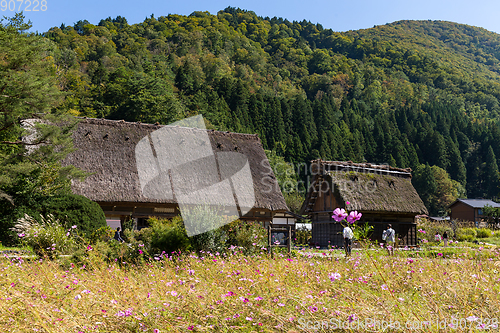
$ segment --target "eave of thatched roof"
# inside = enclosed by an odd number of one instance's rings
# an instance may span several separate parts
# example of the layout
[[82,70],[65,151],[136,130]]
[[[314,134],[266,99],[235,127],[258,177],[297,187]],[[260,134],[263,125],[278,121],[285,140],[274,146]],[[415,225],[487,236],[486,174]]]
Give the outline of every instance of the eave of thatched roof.
[[[326,161],[316,160],[311,162],[312,166],[311,170],[315,176],[313,181],[327,181],[340,202],[350,202],[349,209],[364,212],[386,212],[416,214],[427,214],[427,210],[421,199],[411,183],[411,169],[396,168],[385,165],[376,165],[368,163],[358,163],[338,161]],[[310,190],[302,207],[301,214],[307,213],[308,201],[314,200],[313,190]]]
[[[100,202],[157,203],[176,203],[171,199],[153,199],[145,197],[142,193],[136,162],[135,149],[138,142],[152,132],[164,126],[100,119],[82,119],[73,134],[73,139],[75,150],[62,162],[66,165],[73,165],[92,174],[82,182],[74,181],[71,187],[74,193],[83,195],[94,201]],[[260,140],[257,135],[224,132],[209,130],[208,135],[214,153],[223,152],[237,152],[246,156],[249,163],[255,195],[255,208],[266,209],[273,211],[287,211],[288,209],[275,177],[271,169]],[[172,127],[172,131],[206,131],[199,129],[190,129],[177,127]]]

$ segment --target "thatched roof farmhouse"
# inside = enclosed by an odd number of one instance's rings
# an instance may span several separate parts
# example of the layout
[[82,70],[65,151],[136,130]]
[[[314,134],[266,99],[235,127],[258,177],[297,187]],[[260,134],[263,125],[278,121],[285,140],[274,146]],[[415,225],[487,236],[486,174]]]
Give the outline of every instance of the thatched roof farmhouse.
[[333,210],[338,207],[344,208],[349,211],[356,210],[363,214],[360,223],[369,222],[374,228],[372,239],[381,241],[381,233],[390,222],[401,240],[399,245],[416,245],[417,239],[416,231],[415,216],[421,214],[426,214],[427,210],[411,183],[411,169],[404,169],[396,168],[385,165],[375,165],[367,163],[359,163],[315,160],[311,162],[311,171],[313,178],[304,203],[301,210],[301,214],[308,215],[312,221],[312,241],[321,246],[342,246],[342,226],[330,217]]
[[[76,181],[72,184],[73,192],[84,196],[98,203],[103,209],[107,218],[123,220],[130,217],[135,218],[140,227],[149,216],[171,217],[179,214],[179,208],[175,199],[176,193],[169,199],[154,199],[144,196],[141,187],[136,159],[135,149],[140,140],[164,126],[102,119],[81,119],[73,135],[75,151],[64,160],[64,165],[73,165],[92,174],[82,182]],[[274,216],[284,214],[288,209],[266,156],[260,140],[257,135],[225,132],[208,130],[208,136],[213,152],[239,152],[248,159],[253,184],[255,203],[242,219],[271,222]],[[191,129],[171,126],[168,131],[177,131],[207,131],[200,129]],[[204,176],[195,170],[190,172],[192,176],[200,179]],[[184,179],[186,183],[193,182],[192,179]],[[186,149],[185,154],[190,155],[190,151]]]

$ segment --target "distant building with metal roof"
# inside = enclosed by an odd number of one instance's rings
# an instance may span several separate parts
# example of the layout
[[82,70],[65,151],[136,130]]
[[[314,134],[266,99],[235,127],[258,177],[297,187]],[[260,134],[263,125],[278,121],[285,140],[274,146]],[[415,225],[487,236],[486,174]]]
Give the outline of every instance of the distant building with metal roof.
[[451,212],[450,216],[452,220],[456,220],[473,221],[478,225],[485,217],[483,214],[483,210],[485,206],[490,206],[496,208],[500,208],[500,204],[488,199],[458,199],[449,206]]

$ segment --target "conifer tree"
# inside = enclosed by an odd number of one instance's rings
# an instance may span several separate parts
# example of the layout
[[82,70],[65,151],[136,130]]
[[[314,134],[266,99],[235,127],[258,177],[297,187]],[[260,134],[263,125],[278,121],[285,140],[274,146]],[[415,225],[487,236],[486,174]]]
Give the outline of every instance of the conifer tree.
[[[15,199],[16,192],[50,194],[68,185],[66,176],[70,173],[70,168],[61,168],[58,163],[69,151],[71,146],[70,127],[56,126],[62,121],[69,121],[66,117],[50,112],[61,101],[61,93],[58,89],[52,57],[47,56],[54,44],[45,38],[26,32],[32,26],[24,21],[22,14],[17,14],[7,22],[1,21],[0,28],[0,53],[2,60],[0,64],[0,172],[0,186],[3,198]],[[25,185],[31,184],[32,190],[20,188],[21,183]],[[51,173],[50,177],[41,177],[41,175]],[[23,139],[29,134],[29,139]]]
[[484,178],[486,190],[486,194],[488,198],[498,197],[500,190],[500,176],[496,157],[494,152],[491,146],[489,146],[488,151],[486,156],[486,160],[484,172]]
[[53,59],[48,55],[54,44],[43,37],[25,32],[30,28],[20,13],[6,22],[0,21],[0,180],[0,239],[8,239],[7,234],[14,221],[21,217],[26,210],[36,206],[46,197],[70,193],[70,179],[83,175],[71,167],[62,167],[60,162],[71,149],[71,129],[76,124],[75,120],[70,119],[56,109],[61,99],[61,92],[58,90]]
[[466,181],[466,169],[461,157],[460,152],[458,148],[450,137],[446,137],[446,143],[450,160],[450,164],[448,170],[449,175],[452,179],[457,181],[465,187]]

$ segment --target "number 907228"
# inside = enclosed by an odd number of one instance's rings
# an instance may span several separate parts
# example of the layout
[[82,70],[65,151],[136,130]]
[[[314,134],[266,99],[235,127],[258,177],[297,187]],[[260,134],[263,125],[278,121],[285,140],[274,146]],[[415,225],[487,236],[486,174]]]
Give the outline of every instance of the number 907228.
[[1,11],[21,12],[20,11],[28,12],[47,11],[47,1],[45,0],[1,0],[0,3],[0,7]]

